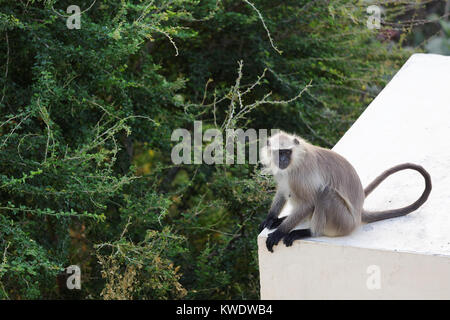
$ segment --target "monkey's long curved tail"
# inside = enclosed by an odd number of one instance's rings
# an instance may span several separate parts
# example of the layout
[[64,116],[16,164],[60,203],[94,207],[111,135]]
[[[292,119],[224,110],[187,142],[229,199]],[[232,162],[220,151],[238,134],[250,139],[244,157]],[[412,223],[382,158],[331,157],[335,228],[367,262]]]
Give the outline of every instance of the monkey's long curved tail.
[[420,198],[413,203],[407,206],[401,208],[383,211],[378,211],[374,212],[363,210],[362,215],[362,221],[368,223],[386,219],[388,219],[405,215],[414,211],[417,209],[427,200],[432,188],[431,179],[430,174],[422,167],[418,165],[410,163],[405,163],[393,167],[385,171],[380,175],[371,183],[364,189],[365,197],[366,197],[383,181],[389,176],[396,172],[407,169],[417,170],[425,179],[425,188]]

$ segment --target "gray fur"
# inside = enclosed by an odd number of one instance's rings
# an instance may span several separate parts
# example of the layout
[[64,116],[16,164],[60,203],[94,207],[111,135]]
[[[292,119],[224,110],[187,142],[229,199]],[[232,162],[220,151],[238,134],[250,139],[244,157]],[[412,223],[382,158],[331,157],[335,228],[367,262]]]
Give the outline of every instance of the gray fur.
[[[269,251],[276,242],[273,238],[288,233],[299,223],[306,218],[311,218],[311,231],[313,236],[341,236],[349,234],[363,222],[369,222],[396,217],[407,214],[415,210],[426,201],[431,190],[431,180],[428,173],[421,167],[413,164],[403,164],[392,168],[384,172],[364,190],[360,180],[353,166],[343,157],[331,150],[315,146],[297,136],[282,132],[270,137],[268,147],[263,148],[262,152],[264,163],[274,176],[277,182],[277,192],[268,216],[267,220],[277,218],[289,196],[294,206],[292,214],[282,221],[273,236]],[[379,212],[368,212],[363,209],[363,204],[366,196],[388,176],[393,173],[405,169],[413,169],[418,171],[424,176],[426,185],[425,191],[417,201],[407,207]],[[279,167],[276,155],[279,150],[292,149],[292,155],[288,167],[284,170]],[[271,225],[263,222],[262,225]]]
[[283,193],[278,190],[277,190],[270,209],[268,217],[277,218],[280,213],[286,202],[286,197]]

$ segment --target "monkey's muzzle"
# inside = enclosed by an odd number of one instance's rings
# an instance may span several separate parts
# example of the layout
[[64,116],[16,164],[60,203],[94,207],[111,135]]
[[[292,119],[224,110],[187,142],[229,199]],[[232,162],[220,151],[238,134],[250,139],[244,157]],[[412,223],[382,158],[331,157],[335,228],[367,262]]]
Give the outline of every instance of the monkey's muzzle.
[[278,157],[278,167],[281,169],[285,169],[289,166],[291,159],[292,150],[290,149],[281,149],[283,150],[279,150]]

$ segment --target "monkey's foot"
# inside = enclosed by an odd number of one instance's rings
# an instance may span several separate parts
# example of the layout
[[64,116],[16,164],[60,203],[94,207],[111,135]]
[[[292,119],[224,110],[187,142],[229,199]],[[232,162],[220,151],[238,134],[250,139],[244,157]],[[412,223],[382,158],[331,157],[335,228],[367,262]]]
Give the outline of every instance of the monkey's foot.
[[268,218],[263,221],[260,225],[259,228],[259,232],[261,232],[264,228],[268,228],[270,230],[277,228],[286,218],[287,217],[283,217],[281,218]]
[[286,234],[278,230],[275,230],[275,231],[269,234],[267,239],[266,241],[266,245],[267,249],[271,252],[273,252],[273,246],[278,244],[279,242]]
[[309,229],[302,229],[298,230],[294,230],[288,233],[283,239],[283,243],[288,247],[292,245],[293,241],[300,239],[301,239],[312,236],[311,235],[311,230]]

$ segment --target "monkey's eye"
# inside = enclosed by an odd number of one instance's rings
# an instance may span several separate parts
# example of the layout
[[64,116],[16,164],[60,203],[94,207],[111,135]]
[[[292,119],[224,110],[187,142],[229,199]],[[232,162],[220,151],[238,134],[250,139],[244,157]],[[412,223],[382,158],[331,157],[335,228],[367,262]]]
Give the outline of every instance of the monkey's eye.
[[283,150],[279,150],[279,154],[285,156],[290,156],[292,152],[292,150],[290,149],[281,149]]

